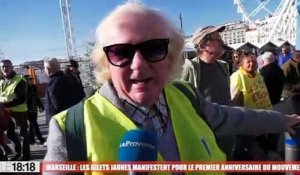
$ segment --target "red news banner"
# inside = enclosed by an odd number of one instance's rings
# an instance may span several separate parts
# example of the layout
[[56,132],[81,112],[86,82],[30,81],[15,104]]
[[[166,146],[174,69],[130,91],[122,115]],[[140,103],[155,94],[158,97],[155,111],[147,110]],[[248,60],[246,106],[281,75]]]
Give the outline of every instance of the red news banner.
[[295,173],[300,174],[300,162],[282,162],[284,161],[265,162],[261,161],[257,162],[193,162],[154,162],[114,162],[74,162],[68,161],[70,162],[42,162],[42,171],[45,172],[126,172],[130,171],[137,172],[291,172]]

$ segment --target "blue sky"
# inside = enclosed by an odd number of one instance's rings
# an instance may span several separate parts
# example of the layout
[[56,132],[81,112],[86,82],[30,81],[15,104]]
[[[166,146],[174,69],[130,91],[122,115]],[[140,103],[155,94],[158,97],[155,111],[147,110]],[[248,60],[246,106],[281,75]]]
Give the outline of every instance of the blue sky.
[[[25,61],[32,60],[39,60],[46,57],[59,56],[66,56],[65,41],[60,12],[59,0],[0,0],[0,49],[4,52],[4,56],[11,59],[15,64],[19,64]],[[142,0],[146,5],[160,9],[179,27],[179,14],[182,13],[183,23],[183,28],[186,35],[190,35],[198,28],[208,25],[223,24],[227,22],[241,20],[241,15],[237,13],[233,0]],[[88,41],[92,41],[94,37],[94,32],[97,25],[102,18],[124,0],[71,0],[72,17],[72,21],[77,49],[79,54],[83,54],[84,47]]]

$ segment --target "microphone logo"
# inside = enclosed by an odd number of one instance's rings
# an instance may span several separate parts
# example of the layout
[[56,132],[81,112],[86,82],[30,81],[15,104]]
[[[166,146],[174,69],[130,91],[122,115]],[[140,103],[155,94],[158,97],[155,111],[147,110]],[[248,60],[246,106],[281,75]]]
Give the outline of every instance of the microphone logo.
[[125,133],[123,137],[119,143],[118,154],[118,160],[121,161],[156,161],[158,152],[157,149],[157,140],[156,135],[151,132],[150,132],[143,130],[129,130],[129,131]]
[[119,148],[126,147],[140,147],[149,148],[154,150],[155,149],[155,145],[150,144],[150,143],[137,142],[129,141],[124,142],[126,143],[122,142],[124,143],[120,143]]

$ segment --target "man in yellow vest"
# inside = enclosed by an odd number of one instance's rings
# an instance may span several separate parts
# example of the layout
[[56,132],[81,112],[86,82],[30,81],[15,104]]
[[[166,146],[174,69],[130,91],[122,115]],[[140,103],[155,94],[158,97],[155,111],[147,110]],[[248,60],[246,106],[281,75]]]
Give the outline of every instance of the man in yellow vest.
[[27,118],[27,109],[26,98],[27,88],[26,81],[22,79],[22,77],[13,71],[13,66],[11,61],[7,59],[0,61],[0,66],[2,74],[3,74],[3,78],[0,82],[0,104],[4,109],[4,110],[8,111],[15,120],[20,127],[20,136],[23,137],[23,141],[22,148],[19,142],[18,137],[14,131],[15,125],[11,119],[10,124],[7,133],[8,138],[14,142],[16,151],[16,155],[11,160],[30,160],[30,151],[27,127],[28,129]]
[[[157,138],[157,147],[159,160],[174,161],[225,161],[226,157],[216,142],[214,132],[225,133],[236,133],[243,132],[257,134],[264,132],[277,132],[288,130],[293,132],[291,126],[299,122],[299,118],[286,117],[280,113],[269,111],[252,111],[241,108],[223,107],[205,101],[193,87],[186,83],[173,81],[180,72],[183,62],[181,56],[184,40],[179,30],[165,17],[159,12],[144,5],[138,1],[128,1],[111,12],[100,24],[96,30],[96,44],[92,56],[97,71],[94,76],[104,85],[94,95],[84,101],[76,113],[71,113],[77,105],[52,117],[49,126],[48,145],[45,160],[52,161],[77,160],[85,160],[93,162],[118,161],[118,150],[121,138],[127,133],[135,129],[141,129],[154,133]],[[69,134],[69,129],[75,128],[77,132],[77,126],[83,126],[85,132]],[[75,137],[79,137],[78,142],[72,143],[68,141]],[[266,123],[274,125],[256,126],[258,123]],[[83,141],[87,148],[77,146]],[[101,172],[93,172],[89,174],[105,174]],[[74,122],[69,122],[70,117],[74,117]],[[80,122],[76,123],[80,117],[84,119]],[[74,157],[80,154],[84,157]],[[73,151],[69,152],[72,147]]]

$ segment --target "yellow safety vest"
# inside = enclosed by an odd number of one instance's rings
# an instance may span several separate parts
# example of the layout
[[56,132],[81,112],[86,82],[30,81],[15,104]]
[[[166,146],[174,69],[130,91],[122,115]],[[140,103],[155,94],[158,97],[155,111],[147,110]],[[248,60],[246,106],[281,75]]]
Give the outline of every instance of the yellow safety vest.
[[[18,84],[21,80],[23,80],[21,76],[16,74],[4,88],[4,80],[1,80],[0,85],[0,102],[4,103],[7,102],[14,100],[17,97],[15,93],[15,89]],[[25,112],[27,111],[27,107],[26,100],[25,102],[21,104],[14,107],[8,109],[14,112]]]
[[[219,149],[213,132],[202,118],[198,116],[189,99],[178,89],[174,85],[169,85],[165,88],[166,100],[170,111],[173,128],[181,161],[225,161],[227,156]],[[86,137],[87,153],[87,160],[92,162],[101,161],[117,161],[119,144],[122,137],[127,131],[137,128],[133,122],[121,111],[105,98],[98,93],[96,94],[84,102],[84,120]],[[66,113],[65,111],[54,116],[63,131],[65,128],[64,122],[65,122]],[[225,174],[223,173],[186,173],[189,174]],[[94,174],[100,174],[95,172]]]
[[249,77],[247,72],[241,68],[239,70],[232,74],[230,78],[231,84],[237,87],[243,93],[244,101],[244,107],[255,109],[272,109],[272,105],[269,96],[267,89],[262,76],[257,72],[256,72],[254,77],[253,78]]

